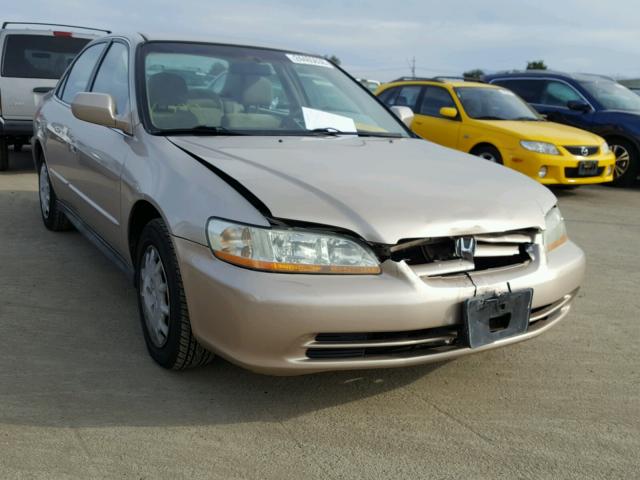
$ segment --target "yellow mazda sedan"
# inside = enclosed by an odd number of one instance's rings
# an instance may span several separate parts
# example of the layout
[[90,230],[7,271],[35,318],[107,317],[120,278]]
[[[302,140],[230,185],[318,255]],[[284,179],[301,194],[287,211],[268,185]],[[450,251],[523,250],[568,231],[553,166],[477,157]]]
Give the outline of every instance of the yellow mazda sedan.
[[380,87],[376,93],[387,106],[401,106],[411,108],[415,115],[411,127],[416,134],[423,138],[439,144],[473,154],[490,161],[510,167],[544,184],[576,185],[609,182],[613,180],[615,157],[604,139],[592,133],[568,126],[546,121],[513,92],[504,88],[482,83],[442,78],[428,79],[402,78]]

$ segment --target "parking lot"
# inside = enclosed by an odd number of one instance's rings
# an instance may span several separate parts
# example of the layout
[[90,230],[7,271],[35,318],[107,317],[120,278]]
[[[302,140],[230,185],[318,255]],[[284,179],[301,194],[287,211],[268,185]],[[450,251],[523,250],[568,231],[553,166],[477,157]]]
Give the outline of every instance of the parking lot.
[[76,232],[57,234],[45,230],[40,220],[36,177],[32,170],[29,150],[11,157],[12,169],[0,177],[0,476],[32,478],[269,478],[636,478],[640,445],[640,324],[638,287],[640,283],[640,186],[630,189],[588,187],[557,192],[572,238],[587,251],[589,273],[571,315],[554,329],[532,341],[438,365],[402,369],[322,374],[302,377],[270,377],[253,374],[220,360],[205,368],[179,373],[162,370],[147,356],[139,323],[134,289],[108,260]]

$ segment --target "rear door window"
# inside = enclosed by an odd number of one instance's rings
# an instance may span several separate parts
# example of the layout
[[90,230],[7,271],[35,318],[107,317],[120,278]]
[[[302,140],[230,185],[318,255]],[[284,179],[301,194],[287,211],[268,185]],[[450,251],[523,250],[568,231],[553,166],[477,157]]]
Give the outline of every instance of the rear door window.
[[493,82],[492,83],[499,85],[511,90],[528,103],[537,104],[542,104],[541,97],[546,84],[546,80],[526,79],[500,79]]
[[82,92],[87,90],[89,80],[98,60],[100,57],[105,47],[105,43],[99,43],[90,47],[84,51],[74,64],[71,70],[67,76],[62,96],[62,100],[67,103],[71,103],[77,93]]
[[50,79],[57,79],[61,76],[80,50],[88,43],[89,39],[61,36],[12,34],[6,36],[2,65],[2,76],[7,77]]
[[390,105],[393,106],[405,106],[415,110],[416,103],[422,87],[419,85],[408,85],[400,88],[398,94]]

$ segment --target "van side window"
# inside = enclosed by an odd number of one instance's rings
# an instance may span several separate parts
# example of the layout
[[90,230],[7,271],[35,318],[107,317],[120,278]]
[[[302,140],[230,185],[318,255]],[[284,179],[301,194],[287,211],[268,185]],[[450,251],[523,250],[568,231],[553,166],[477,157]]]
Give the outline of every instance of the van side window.
[[129,63],[128,47],[120,42],[114,42],[105,56],[99,68],[91,92],[104,93],[111,95],[116,105],[116,114],[123,114],[129,111]]
[[66,81],[62,95],[62,100],[67,103],[71,103],[77,93],[87,91],[88,83],[95,66],[105,47],[104,43],[93,45],[83,52],[73,65],[71,70],[67,76]]

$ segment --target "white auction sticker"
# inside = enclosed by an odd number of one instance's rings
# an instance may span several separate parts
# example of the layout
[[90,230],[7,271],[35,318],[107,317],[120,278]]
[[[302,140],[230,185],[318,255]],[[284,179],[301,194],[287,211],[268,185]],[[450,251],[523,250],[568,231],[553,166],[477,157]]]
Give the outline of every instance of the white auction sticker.
[[285,54],[293,63],[318,66],[329,68],[333,68],[333,66],[330,62],[323,58],[305,55],[295,54]]

